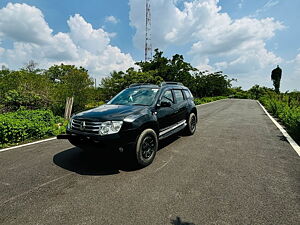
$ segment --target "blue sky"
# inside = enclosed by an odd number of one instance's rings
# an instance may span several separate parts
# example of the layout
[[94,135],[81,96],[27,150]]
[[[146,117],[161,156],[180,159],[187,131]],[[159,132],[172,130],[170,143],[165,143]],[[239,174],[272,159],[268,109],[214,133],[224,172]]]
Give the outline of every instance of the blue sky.
[[[256,84],[272,87],[270,76],[271,70],[278,64],[283,68],[282,90],[300,90],[300,31],[297,19],[300,6],[300,1],[295,0],[152,0],[152,42],[153,48],[159,48],[169,57],[177,53],[181,54],[194,66],[201,70],[221,71],[239,80],[233,85],[240,86],[246,89]],[[0,0],[0,65],[4,65],[12,69],[18,69],[31,59],[39,63],[40,67],[46,68],[54,64],[62,63],[70,63],[88,68],[91,75],[99,80],[114,70],[125,70],[137,61],[143,60],[144,54],[143,46],[144,42],[145,4],[144,0],[90,0],[86,1],[72,0],[32,0],[14,1]]]

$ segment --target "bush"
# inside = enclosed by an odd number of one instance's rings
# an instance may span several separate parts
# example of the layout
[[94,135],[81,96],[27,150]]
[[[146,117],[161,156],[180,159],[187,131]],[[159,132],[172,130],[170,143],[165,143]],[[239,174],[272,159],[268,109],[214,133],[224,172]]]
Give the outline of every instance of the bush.
[[285,126],[292,137],[298,142],[300,141],[300,93],[292,93],[288,94],[277,94],[267,95],[260,98],[259,100],[271,114],[278,118]]
[[89,110],[90,109],[95,108],[104,104],[106,103],[104,101],[100,101],[98,102],[92,102],[86,105],[85,106],[85,110]]
[[214,97],[207,97],[199,98],[195,98],[194,101],[196,105],[204,104],[210,102],[223,99],[224,99],[228,98],[224,96],[218,96]]
[[245,91],[240,91],[238,92],[237,92],[231,96],[231,98],[244,99],[249,99],[250,97],[249,93]]
[[29,140],[42,138],[56,135],[60,133],[65,132],[65,127],[67,122],[61,117],[54,116],[52,112],[48,110],[21,110],[9,113],[1,114],[0,117],[0,147],[10,144],[22,142]]

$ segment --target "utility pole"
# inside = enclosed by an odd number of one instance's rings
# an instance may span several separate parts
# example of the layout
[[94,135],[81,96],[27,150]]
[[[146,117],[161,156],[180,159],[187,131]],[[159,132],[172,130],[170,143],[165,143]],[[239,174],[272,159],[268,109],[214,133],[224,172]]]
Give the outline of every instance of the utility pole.
[[152,59],[152,51],[151,34],[151,11],[150,0],[146,0],[146,24],[145,41],[145,62],[147,61],[151,61]]

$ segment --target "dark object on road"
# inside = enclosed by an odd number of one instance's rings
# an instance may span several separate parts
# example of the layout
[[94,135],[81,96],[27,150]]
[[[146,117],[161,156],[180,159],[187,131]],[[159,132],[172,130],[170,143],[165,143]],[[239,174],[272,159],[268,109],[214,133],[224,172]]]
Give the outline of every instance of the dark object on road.
[[194,134],[196,129],[197,117],[197,112],[192,95],[188,88],[179,83],[173,82],[163,82],[160,86],[151,84],[134,84],[122,91],[106,104],[96,108],[76,114],[72,116],[68,125],[66,135],[59,135],[57,139],[67,139],[74,145],[85,150],[93,148],[114,148],[122,152],[124,151],[132,155],[138,165],[145,166],[151,164],[154,159],[158,146],[158,141],[185,129],[185,132],[190,135]]
[[276,94],[277,93],[280,93],[279,88],[280,90],[280,82],[282,74],[282,70],[279,66],[278,64],[276,69],[272,70],[271,79],[273,81],[273,85],[275,89]]
[[171,220],[171,224],[174,225],[196,225],[193,223],[187,222],[183,222],[180,217],[176,217],[176,220]]

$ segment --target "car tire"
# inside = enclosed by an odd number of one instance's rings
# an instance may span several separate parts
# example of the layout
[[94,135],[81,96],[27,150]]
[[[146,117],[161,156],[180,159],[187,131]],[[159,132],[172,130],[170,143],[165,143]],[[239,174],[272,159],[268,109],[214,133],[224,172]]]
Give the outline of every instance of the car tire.
[[197,118],[195,114],[196,113],[191,112],[193,113],[190,113],[190,114],[187,121],[186,132],[187,135],[192,135],[194,134],[196,130]]
[[145,129],[139,136],[136,143],[136,149],[135,153],[137,163],[139,166],[144,167],[150,165],[153,161],[155,157],[158,147],[158,140],[156,132],[152,129]]

